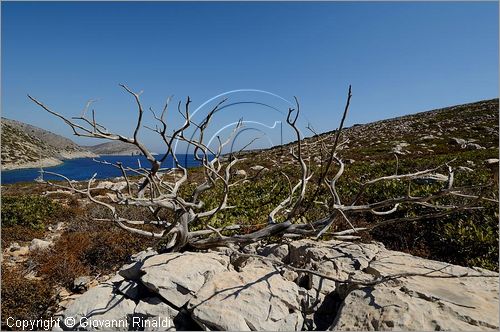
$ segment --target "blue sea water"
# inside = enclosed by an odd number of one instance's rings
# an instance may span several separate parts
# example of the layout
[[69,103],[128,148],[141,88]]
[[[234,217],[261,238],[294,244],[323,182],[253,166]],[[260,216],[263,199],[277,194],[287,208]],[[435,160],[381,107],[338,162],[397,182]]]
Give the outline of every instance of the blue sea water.
[[[101,179],[116,177],[122,175],[119,169],[110,165],[105,165],[96,162],[91,158],[81,158],[77,159],[65,160],[63,164],[57,166],[44,168],[44,170],[61,174],[72,180],[88,180],[95,173],[97,173],[96,178]],[[1,183],[5,184],[21,182],[33,182],[39,175],[40,168],[33,168],[29,169],[24,169],[5,171],[1,171]],[[102,156],[97,159],[113,163],[121,161],[124,167],[138,168],[138,159],[143,167],[147,168],[151,165],[144,156]],[[177,155],[180,164],[187,168],[199,166],[201,164],[194,159],[193,155],[183,155]],[[162,165],[162,168],[168,168],[173,167],[173,159],[169,155]],[[45,174],[43,179],[63,180],[59,177]]]

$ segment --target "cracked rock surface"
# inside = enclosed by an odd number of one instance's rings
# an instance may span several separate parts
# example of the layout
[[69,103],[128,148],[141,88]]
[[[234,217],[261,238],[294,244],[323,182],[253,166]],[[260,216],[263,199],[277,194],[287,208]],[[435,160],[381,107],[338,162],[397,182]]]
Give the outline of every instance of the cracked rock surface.
[[[425,259],[385,249],[381,243],[359,244],[349,242],[300,240],[287,243],[265,245],[253,244],[246,249],[250,256],[235,255],[231,250],[161,254],[138,254],[131,258],[136,273],[118,273],[115,277],[89,290],[76,300],[63,312],[62,317],[86,318],[98,321],[108,319],[124,320],[130,323],[140,321],[144,330],[405,330],[499,330],[498,298],[499,284],[498,273],[482,269],[473,269]],[[77,328],[81,330],[124,330],[133,326],[101,328],[89,325]],[[71,330],[76,328],[62,324],[55,329]],[[162,319],[168,326],[154,325]],[[276,264],[276,260],[281,261],[284,265]]]

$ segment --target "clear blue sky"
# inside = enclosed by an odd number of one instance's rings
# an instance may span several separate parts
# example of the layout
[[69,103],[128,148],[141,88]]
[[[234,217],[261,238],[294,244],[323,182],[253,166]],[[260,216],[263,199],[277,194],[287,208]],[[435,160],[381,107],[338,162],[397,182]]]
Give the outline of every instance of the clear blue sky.
[[[175,101],[190,95],[195,108],[211,97],[233,89],[258,89],[271,92],[290,100],[296,95],[301,103],[303,124],[309,121],[319,133],[336,128],[343,108],[348,84],[353,85],[353,101],[347,124],[362,123],[457,104],[498,97],[498,2],[347,3],[262,3],[84,2],[48,3],[2,2],[2,116],[27,122],[66,136],[72,135],[62,122],[40,110],[26,98],[27,92],[43,101],[57,111],[69,116],[79,114],[88,99],[101,99],[95,105],[98,118],[114,130],[130,134],[136,116],[133,101],[117,85],[124,82],[136,91],[143,90],[144,105],[159,109],[167,96],[173,93]],[[284,120],[278,113],[265,106],[242,104],[228,109],[214,119],[214,127],[221,127],[241,116],[270,125],[276,120]],[[270,104],[285,112],[287,105],[281,99],[260,93],[238,93],[229,96],[232,102],[253,100]],[[158,141],[145,133],[144,138],[153,149],[161,149]],[[96,144],[100,141],[73,138],[79,143]],[[173,127],[181,122],[173,112]],[[267,146],[266,139],[253,146]],[[269,133],[276,144],[276,134]],[[292,137],[285,131],[286,141]]]

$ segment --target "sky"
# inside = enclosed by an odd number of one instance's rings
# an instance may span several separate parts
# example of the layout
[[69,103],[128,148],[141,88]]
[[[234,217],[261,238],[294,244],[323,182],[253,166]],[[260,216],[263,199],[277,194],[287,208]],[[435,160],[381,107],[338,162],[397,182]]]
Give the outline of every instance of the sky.
[[[298,98],[301,112],[299,120],[303,136],[311,135],[305,128],[309,123],[317,133],[337,129],[344,107],[348,85],[352,85],[353,96],[346,125],[368,122],[459,104],[498,97],[498,22],[498,2],[379,2],[240,2],[188,3],[168,2],[3,2],[1,4],[2,116],[23,121],[71,138],[78,143],[87,145],[103,143],[97,140],[71,137],[72,132],[63,122],[39,108],[26,97],[29,93],[65,116],[78,116],[89,99],[98,99],[94,106],[98,120],[110,130],[130,135],[134,129],[137,112],[133,99],[118,85],[122,82],[136,92],[143,91],[141,99],[145,107],[160,111],[168,96],[173,95],[168,117],[170,129],[179,126],[183,121],[176,109],[177,102],[191,96],[193,112],[202,106],[192,119],[201,119],[215,103],[227,96],[229,106],[214,116],[208,137],[228,135],[234,122],[241,118],[245,121],[245,132],[238,137],[240,147],[252,137],[259,138],[249,147],[267,147],[281,142],[279,128],[294,97]],[[152,150],[162,151],[161,141],[145,128],[140,136]],[[293,140],[292,130],[283,124],[284,141]],[[144,124],[155,126],[148,113]],[[241,90],[216,98],[212,98],[233,90]]]

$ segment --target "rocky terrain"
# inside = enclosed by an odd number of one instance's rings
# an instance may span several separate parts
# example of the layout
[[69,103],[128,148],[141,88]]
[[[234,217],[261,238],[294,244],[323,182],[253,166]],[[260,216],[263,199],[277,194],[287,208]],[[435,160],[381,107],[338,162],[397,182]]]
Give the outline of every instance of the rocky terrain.
[[[285,243],[268,245],[254,244],[241,251],[235,248],[228,248],[218,251],[159,254],[150,249],[132,256],[129,264],[123,266],[117,274],[78,297],[72,296],[63,304],[67,308],[60,313],[62,320],[55,330],[94,330],[104,328],[108,330],[140,329],[151,330],[268,330],[272,331],[311,330],[499,330],[498,297],[498,274],[482,269],[472,269],[425,259],[385,249],[381,243],[359,244],[335,241],[319,242],[307,240]],[[107,322],[122,322],[122,326],[101,326]],[[76,320],[68,325],[66,317],[71,317]]]
[[1,154],[2,170],[25,168],[46,167],[61,164],[63,159],[68,159],[88,157],[95,157],[96,155],[66,138],[37,127],[28,124],[13,120],[1,118]]
[[[342,153],[343,158],[361,162],[377,162],[390,159],[394,159],[396,154],[400,159],[433,157],[437,155],[494,149],[498,149],[499,129],[499,99],[491,99],[468,104],[460,105],[418,113],[396,118],[378,121],[372,123],[352,126],[343,130],[342,138],[349,140]],[[312,161],[319,162],[321,144],[331,148],[336,134],[335,130],[304,139],[305,155]],[[263,160],[272,160],[290,163],[294,162],[288,153],[282,155],[280,147],[261,151],[246,152],[252,155],[260,154]],[[305,132],[305,136],[310,136],[312,132]],[[335,128],[339,124],[332,124]]]
[[94,153],[100,155],[141,155],[142,153],[136,146],[119,141],[114,142],[108,142],[91,146],[85,146],[85,148]]

